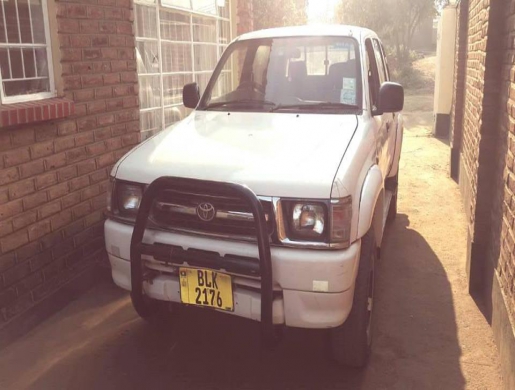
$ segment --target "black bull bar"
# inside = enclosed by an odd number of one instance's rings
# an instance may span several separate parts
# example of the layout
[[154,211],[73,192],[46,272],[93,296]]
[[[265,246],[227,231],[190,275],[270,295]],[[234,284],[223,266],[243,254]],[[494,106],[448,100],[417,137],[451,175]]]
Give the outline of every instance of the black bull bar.
[[141,255],[153,255],[148,245],[143,244],[143,238],[154,200],[160,191],[177,189],[191,191],[202,191],[207,193],[214,191],[223,195],[235,197],[244,202],[250,207],[254,219],[259,256],[259,268],[261,280],[261,334],[264,342],[268,345],[273,344],[276,340],[276,333],[273,322],[273,285],[270,244],[269,245],[268,231],[264,212],[261,203],[253,192],[247,187],[237,184],[173,177],[160,177],[151,183],[144,192],[137,215],[131,241],[130,253],[131,261],[131,280],[132,288],[131,295],[134,303],[142,308],[146,303],[143,292],[144,273],[144,266]]

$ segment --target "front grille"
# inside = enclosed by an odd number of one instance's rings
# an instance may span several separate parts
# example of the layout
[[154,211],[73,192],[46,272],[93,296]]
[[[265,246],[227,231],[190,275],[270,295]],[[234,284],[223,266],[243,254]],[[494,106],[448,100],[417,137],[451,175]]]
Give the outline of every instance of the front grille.
[[[159,193],[154,202],[151,217],[154,223],[163,228],[176,229],[234,237],[241,237],[252,238],[256,237],[256,230],[250,207],[242,200],[222,194],[211,193],[207,194],[173,190],[164,190]],[[267,225],[269,236],[274,232],[274,220],[272,206],[270,201],[261,200],[267,221]],[[202,220],[197,213],[197,207],[202,204],[212,205],[215,211],[213,219],[209,221]]]

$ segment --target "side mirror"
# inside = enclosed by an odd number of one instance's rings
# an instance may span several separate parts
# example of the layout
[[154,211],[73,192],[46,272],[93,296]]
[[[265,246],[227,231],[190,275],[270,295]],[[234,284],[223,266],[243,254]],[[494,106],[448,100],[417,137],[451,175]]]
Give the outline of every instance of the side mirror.
[[192,83],[186,84],[183,88],[183,100],[184,106],[188,108],[195,109],[197,106],[200,100],[200,93],[198,85],[195,81]]
[[392,113],[402,111],[404,104],[404,89],[400,84],[391,82],[386,82],[381,85],[379,93],[378,105],[377,110],[381,113]]

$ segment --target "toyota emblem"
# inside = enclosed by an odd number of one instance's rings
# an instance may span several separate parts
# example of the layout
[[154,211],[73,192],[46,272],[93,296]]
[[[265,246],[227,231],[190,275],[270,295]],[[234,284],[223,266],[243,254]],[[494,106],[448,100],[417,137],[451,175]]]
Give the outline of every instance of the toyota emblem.
[[213,220],[215,218],[216,214],[216,210],[214,206],[212,204],[208,203],[201,203],[197,206],[196,211],[197,215],[202,221],[209,222]]

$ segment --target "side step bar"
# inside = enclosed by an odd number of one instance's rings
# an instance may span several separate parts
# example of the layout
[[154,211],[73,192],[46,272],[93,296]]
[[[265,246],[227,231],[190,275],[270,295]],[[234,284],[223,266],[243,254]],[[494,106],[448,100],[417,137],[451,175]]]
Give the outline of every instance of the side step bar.
[[270,246],[265,214],[261,204],[256,195],[247,187],[237,184],[173,177],[160,177],[151,183],[144,192],[136,219],[131,241],[130,255],[131,261],[131,276],[132,288],[131,295],[135,305],[141,305],[143,311],[146,304],[143,292],[143,286],[145,271],[141,255],[155,255],[155,250],[150,245],[142,244],[144,234],[154,201],[161,190],[172,190],[176,189],[207,192],[213,191],[229,196],[236,197],[247,204],[252,212],[256,229],[259,258],[259,271],[261,279],[261,333],[263,341],[266,345],[273,345],[277,340],[273,319],[272,307],[273,301],[273,283]]

